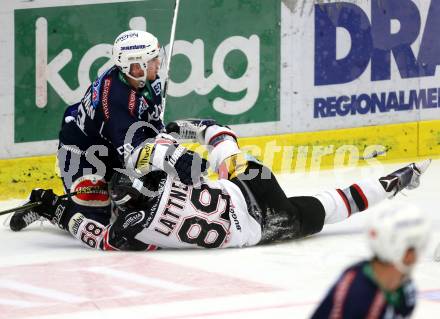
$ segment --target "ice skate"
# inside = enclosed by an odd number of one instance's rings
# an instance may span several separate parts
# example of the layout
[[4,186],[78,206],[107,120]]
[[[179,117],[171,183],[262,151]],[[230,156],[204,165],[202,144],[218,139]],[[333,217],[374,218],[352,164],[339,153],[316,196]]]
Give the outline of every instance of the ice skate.
[[28,210],[14,213],[11,218],[9,222],[10,229],[13,231],[19,231],[27,227],[33,223],[41,218],[41,216],[33,210],[30,209]]
[[420,177],[427,169],[431,163],[431,159],[429,159],[416,163],[412,163],[386,176],[379,179],[380,182],[384,188],[388,192],[392,192],[392,196],[395,196],[397,193],[406,188],[411,190],[417,188],[420,184]]

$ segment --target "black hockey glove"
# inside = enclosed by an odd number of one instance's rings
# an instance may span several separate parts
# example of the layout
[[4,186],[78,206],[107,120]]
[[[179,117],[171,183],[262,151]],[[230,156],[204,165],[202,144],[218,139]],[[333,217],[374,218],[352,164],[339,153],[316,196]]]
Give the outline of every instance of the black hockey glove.
[[52,189],[44,190],[46,189],[34,189],[31,193],[30,198],[30,202],[39,202],[42,204],[32,210],[41,216],[47,219],[53,224],[58,226],[63,229],[65,229],[68,222],[66,214],[66,209],[69,204],[69,201],[66,197],[66,199],[58,197],[57,195],[53,193]]
[[136,240],[136,235],[140,233],[146,226],[144,225],[149,221],[150,217],[146,211],[140,210],[141,211],[133,210],[128,210],[126,211],[121,211],[116,219],[111,226],[109,230],[109,235],[108,239],[110,245],[120,250],[124,250],[141,251],[147,249],[148,245],[137,239]]
[[200,155],[181,146],[174,147],[172,144],[169,148],[165,157],[164,167],[164,171],[170,174],[176,173],[182,183],[187,185],[191,185],[198,182],[203,174],[207,169],[209,165],[208,161],[200,157]]

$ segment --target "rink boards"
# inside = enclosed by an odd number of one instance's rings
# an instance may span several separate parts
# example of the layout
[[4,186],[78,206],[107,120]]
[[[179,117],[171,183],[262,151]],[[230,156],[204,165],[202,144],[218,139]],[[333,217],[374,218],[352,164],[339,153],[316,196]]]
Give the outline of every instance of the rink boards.
[[[371,163],[377,160],[400,161],[410,158],[440,154],[440,92],[436,72],[440,54],[440,43],[436,40],[440,29],[436,13],[440,10],[440,2],[416,0],[278,1],[254,0],[219,1],[212,4],[203,0],[187,0],[182,3],[176,36],[165,120],[189,117],[216,118],[220,123],[229,125],[242,137],[240,143],[278,173]],[[0,10],[0,41],[3,45],[0,80],[0,116],[1,120],[0,159],[0,198],[23,197],[33,187],[54,187],[61,190],[54,172],[58,133],[61,117],[66,106],[79,100],[93,78],[111,65],[111,45],[116,35],[128,28],[150,31],[157,35],[161,44],[167,47],[174,1],[60,0],[55,3],[49,0],[22,1],[10,0]]]
[[[436,72],[440,54],[440,43],[436,41],[440,26],[436,18],[440,5],[439,1],[405,0],[291,1],[239,0],[210,3],[203,0],[185,0],[181,5],[172,62],[165,120],[189,117],[212,118],[230,126],[242,137],[266,136],[303,133],[333,135],[322,131],[440,120],[440,91]],[[86,0],[30,1],[10,0],[0,10],[0,40],[3,50],[0,66],[4,71],[0,75],[0,112],[2,136],[0,143],[0,158],[9,158],[53,154],[56,150],[56,141],[62,115],[66,106],[79,101],[92,80],[112,65],[111,50],[114,37],[128,28],[153,32],[166,49],[169,36],[174,0],[154,1]],[[440,131],[433,125],[433,135]]]
[[[440,134],[438,130],[440,121],[425,121],[408,123],[314,132],[239,138],[239,144],[244,150],[248,151],[277,173],[295,173],[361,165],[374,165],[378,162],[397,162],[414,159],[420,157],[437,157],[440,152]],[[56,162],[55,155],[14,159],[0,160],[0,200],[12,198],[21,198],[26,197],[32,188],[54,188],[59,194],[63,191],[61,183],[56,172]],[[198,144],[186,145],[194,150],[206,155],[206,149]]]

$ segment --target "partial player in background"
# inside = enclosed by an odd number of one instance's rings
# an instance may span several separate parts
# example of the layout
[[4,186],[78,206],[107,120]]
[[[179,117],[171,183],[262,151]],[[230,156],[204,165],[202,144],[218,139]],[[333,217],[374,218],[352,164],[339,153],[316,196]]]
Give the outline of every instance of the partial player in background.
[[[125,167],[125,163],[132,155],[134,149],[148,138],[155,137],[164,127],[161,117],[161,83],[158,74],[160,64],[159,55],[159,44],[156,36],[144,31],[131,30],[121,33],[115,40],[112,53],[114,65],[100,76],[90,85],[81,101],[67,108],[63,117],[59,139],[59,148],[57,156],[61,177],[66,193],[72,193],[88,187],[92,190],[87,193],[71,196],[70,213],[80,212],[85,216],[107,225],[111,215],[107,183],[113,173],[113,168]],[[40,217],[32,210],[14,213],[10,221],[10,228],[15,231],[21,230]],[[136,123],[145,122],[149,124],[136,127]]]
[[[361,181],[346,188],[325,191],[314,196],[287,197],[269,169],[239,149],[235,133],[228,128],[214,124],[207,127],[198,123],[199,132],[195,134],[209,149],[210,164],[222,179],[211,181],[200,178],[207,165],[196,156],[191,166],[185,165],[174,166],[178,174],[166,174],[167,166],[181,159],[179,154],[186,154],[184,149],[174,141],[149,143],[140,148],[140,160],[133,166],[138,170],[151,172],[140,179],[132,178],[120,173],[114,175],[111,182],[111,198],[121,211],[114,224],[104,225],[90,219],[79,211],[74,214],[68,207],[71,203],[57,197],[49,190],[33,190],[32,201],[41,201],[43,205],[34,210],[71,233],[76,238],[93,248],[108,250],[153,250],[157,248],[219,248],[248,246],[308,236],[321,231],[324,224],[339,222],[388,198],[393,197],[404,188],[412,189],[418,186],[420,175],[427,169],[430,160],[409,165],[379,179]],[[187,181],[191,172],[192,183]]]
[[372,258],[355,264],[346,269],[324,298],[312,316],[312,319],[337,318],[351,318],[355,319],[366,318],[410,318],[416,304],[416,290],[411,279],[411,273],[427,241],[430,229],[430,225],[425,216],[415,207],[405,207],[401,205],[394,205],[373,214],[367,230],[368,241],[373,254]]

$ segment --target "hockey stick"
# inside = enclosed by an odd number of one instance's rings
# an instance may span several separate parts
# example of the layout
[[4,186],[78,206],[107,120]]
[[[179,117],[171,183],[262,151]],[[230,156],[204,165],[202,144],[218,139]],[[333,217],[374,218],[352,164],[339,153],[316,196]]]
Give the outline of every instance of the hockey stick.
[[376,158],[378,156],[386,155],[386,154],[389,149],[390,148],[386,148],[383,150],[375,150],[369,154],[367,154],[363,156],[359,156],[358,159],[363,160],[368,160],[374,158]]
[[169,72],[170,68],[173,49],[174,43],[175,33],[178,14],[180,4],[180,0],[175,0],[175,4],[172,23],[170,38],[169,46],[169,50],[167,62],[165,79],[163,91],[162,102],[162,108],[161,119],[163,120],[165,112],[168,87],[169,77]]
[[[103,190],[107,189],[101,186],[87,186],[89,187],[84,187],[77,191],[66,194],[57,197],[62,199],[80,194],[91,193],[98,190]],[[0,211],[0,216],[15,212],[20,212],[25,210],[34,208],[39,206],[43,203],[41,202],[32,202],[21,206],[2,211]]]

